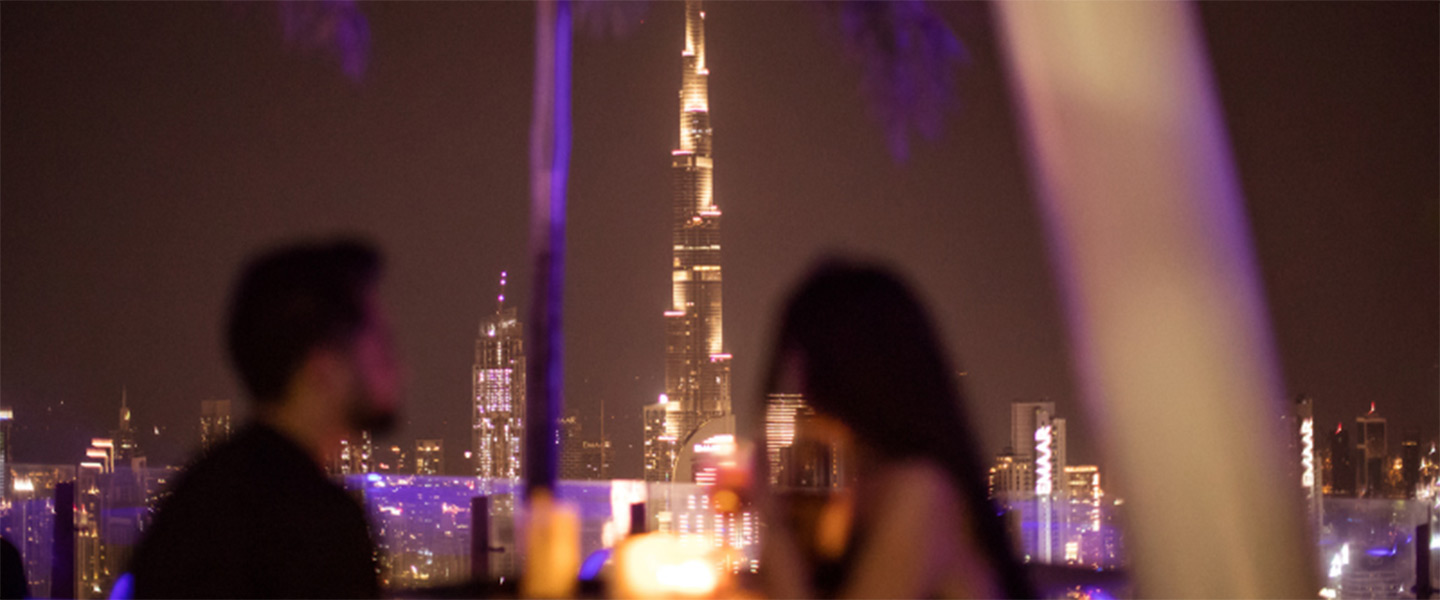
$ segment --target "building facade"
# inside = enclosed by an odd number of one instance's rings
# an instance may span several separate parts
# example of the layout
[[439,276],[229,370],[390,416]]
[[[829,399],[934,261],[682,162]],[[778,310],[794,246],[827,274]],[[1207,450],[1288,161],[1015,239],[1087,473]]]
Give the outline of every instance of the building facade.
[[1356,418],[1358,466],[1360,476],[1357,485],[1359,495],[1366,497],[1380,496],[1383,490],[1388,454],[1386,419],[1377,414],[1375,405],[1372,401],[1369,412]]
[[230,400],[203,400],[201,404],[200,431],[201,452],[207,452],[230,436],[233,428],[231,406]]
[[794,473],[802,467],[794,462],[796,457],[794,449],[798,424],[815,414],[813,408],[805,400],[802,394],[795,393],[773,392],[766,396],[765,429],[765,448],[767,456],[768,476],[771,485],[778,485],[782,480],[791,481],[795,479]]
[[473,455],[476,476],[493,479],[519,479],[522,473],[522,454],[524,438],[525,378],[525,358],[523,350],[523,330],[517,316],[517,309],[505,305],[506,273],[502,272],[496,311],[481,320],[475,348],[475,360],[472,372]]
[[443,439],[417,439],[415,445],[415,466],[417,475],[444,475],[444,458]]
[[643,408],[644,462],[643,476],[646,481],[669,482],[674,478],[674,464],[678,447],[678,429],[682,420],[671,415],[680,411],[680,405],[669,401],[667,395],[661,394],[658,401]]

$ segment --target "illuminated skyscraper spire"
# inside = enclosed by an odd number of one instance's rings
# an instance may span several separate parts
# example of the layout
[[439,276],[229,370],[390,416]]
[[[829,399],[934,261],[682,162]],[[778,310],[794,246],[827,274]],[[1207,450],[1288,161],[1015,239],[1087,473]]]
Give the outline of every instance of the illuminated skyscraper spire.
[[[671,452],[704,422],[731,413],[730,355],[725,353],[723,343],[720,244],[720,212],[713,195],[713,162],[708,97],[708,81],[704,29],[705,14],[700,0],[688,0],[685,5],[686,15],[685,41],[682,50],[682,79],[679,94],[679,147],[672,151],[672,307],[664,313],[666,324],[665,396],[677,406],[664,411],[668,439],[647,439],[647,454]],[[647,480],[669,480],[668,461],[648,461],[645,476]]]
[[475,361],[472,373],[473,458],[475,462],[475,475],[489,479],[518,479],[521,474],[525,397],[524,374],[523,330],[514,307],[505,307],[505,293],[507,273],[501,272],[496,312],[481,319],[475,347]]

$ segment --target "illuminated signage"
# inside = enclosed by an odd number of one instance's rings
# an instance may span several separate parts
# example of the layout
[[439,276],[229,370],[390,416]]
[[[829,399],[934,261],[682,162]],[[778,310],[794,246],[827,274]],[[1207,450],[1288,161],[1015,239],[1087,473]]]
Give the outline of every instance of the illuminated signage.
[[1051,445],[1052,439],[1052,425],[1044,425],[1036,430],[1034,438],[1036,443],[1036,478],[1035,491],[1038,496],[1048,496],[1052,493],[1053,485],[1053,470]]
[[1309,489],[1314,489],[1314,446],[1313,419],[1307,418],[1301,423],[1300,430],[1302,441],[1302,487]]
[[706,440],[700,443],[694,444],[694,452],[698,454],[706,454],[729,455],[734,453],[736,446],[734,436],[730,434],[722,434],[713,436]]

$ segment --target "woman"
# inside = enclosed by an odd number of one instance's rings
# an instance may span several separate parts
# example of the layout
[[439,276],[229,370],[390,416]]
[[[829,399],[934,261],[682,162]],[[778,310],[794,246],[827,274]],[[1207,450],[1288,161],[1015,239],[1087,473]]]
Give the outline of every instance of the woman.
[[[769,531],[765,553],[766,582],[772,595],[790,597],[1032,597],[999,518],[986,496],[984,480],[954,375],[924,311],[905,285],[880,268],[832,261],[818,268],[790,299],[774,349],[768,392],[799,392],[815,417],[797,419],[796,438],[784,455],[792,462],[776,476],[790,487],[787,499],[777,499],[771,514],[803,515]],[[796,501],[807,496],[797,486],[826,486],[837,474],[843,482],[818,510],[801,508]],[[813,452],[817,444],[835,448],[830,452]],[[805,456],[823,458],[820,469]]]

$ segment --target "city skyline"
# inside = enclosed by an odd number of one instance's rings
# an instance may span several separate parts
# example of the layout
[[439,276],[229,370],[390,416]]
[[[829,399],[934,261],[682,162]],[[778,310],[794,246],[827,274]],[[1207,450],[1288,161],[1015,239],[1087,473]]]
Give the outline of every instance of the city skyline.
[[[463,405],[474,312],[505,265],[524,265],[524,115],[528,114],[528,57],[529,7],[500,5],[403,7],[365,4],[374,39],[372,69],[355,85],[322,58],[284,45],[269,20],[206,6],[39,6],[6,6],[4,87],[3,356],[8,358],[0,401],[14,412],[15,462],[64,462],[114,426],[116,404],[125,388],[142,444],[153,460],[178,463],[197,442],[198,403],[208,398],[234,398],[239,418],[247,406],[219,349],[218,325],[228,287],[242,258],[270,242],[315,230],[372,230],[391,256],[385,295],[394,307],[400,346],[415,371],[402,440],[448,438],[446,465],[460,464],[471,416]],[[1043,239],[1020,159],[998,53],[984,5],[937,5],[966,46],[972,62],[958,72],[960,99],[939,141],[916,143],[909,163],[894,164],[855,87],[856,75],[808,8],[726,4],[709,15],[711,94],[726,106],[717,151],[727,162],[715,178],[727,201],[728,344],[736,357],[734,388],[741,431],[754,432],[773,308],[811,259],[830,247],[875,254],[904,268],[931,306],[966,379],[984,450],[1003,446],[1009,401],[1051,399],[1072,421],[1075,463],[1101,463],[1069,361]],[[1373,400],[1393,422],[1417,423],[1433,439],[1437,421],[1435,174],[1434,23],[1404,7],[1200,5],[1267,288],[1287,395],[1310,394],[1321,429],[1351,422]],[[681,11],[657,2],[625,39],[577,39],[574,186],[567,403],[591,423],[604,400],[619,474],[639,477],[640,407],[663,392],[663,323],[652,323],[669,282],[650,280],[669,260],[664,208],[671,165],[654,150],[673,143],[673,48]],[[434,56],[465,56],[460,65],[435,65]],[[515,270],[514,288],[526,290],[529,274]]]

